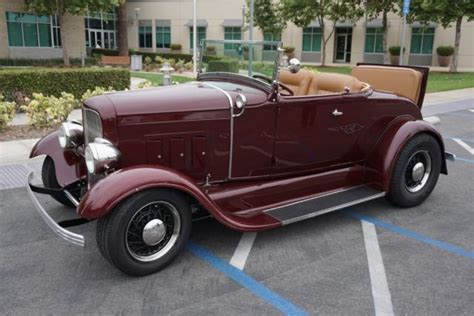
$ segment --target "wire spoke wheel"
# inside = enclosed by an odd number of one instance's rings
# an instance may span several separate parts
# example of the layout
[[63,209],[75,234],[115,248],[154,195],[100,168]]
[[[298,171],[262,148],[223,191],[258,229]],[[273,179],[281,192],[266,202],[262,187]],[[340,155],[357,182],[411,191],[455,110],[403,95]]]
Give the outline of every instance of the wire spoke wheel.
[[181,230],[181,220],[178,211],[175,206],[168,202],[164,201],[154,201],[143,206],[132,216],[127,226],[125,240],[127,252],[136,260],[143,262],[147,262],[156,260],[162,257],[175,245]]

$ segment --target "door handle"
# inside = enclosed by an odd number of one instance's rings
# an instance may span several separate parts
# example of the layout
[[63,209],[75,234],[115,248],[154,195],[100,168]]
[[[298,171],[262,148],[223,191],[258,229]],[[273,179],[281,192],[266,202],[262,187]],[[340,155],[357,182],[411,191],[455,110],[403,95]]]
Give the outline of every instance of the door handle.
[[339,111],[336,109],[332,112],[332,115],[336,117],[339,116],[343,115],[343,112]]

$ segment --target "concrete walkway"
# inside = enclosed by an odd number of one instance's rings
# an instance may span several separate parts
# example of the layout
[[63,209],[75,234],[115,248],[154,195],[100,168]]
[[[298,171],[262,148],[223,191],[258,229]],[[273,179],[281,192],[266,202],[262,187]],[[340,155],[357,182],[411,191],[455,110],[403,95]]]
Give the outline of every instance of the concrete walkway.
[[[453,91],[439,92],[426,94],[423,111],[425,118],[429,115],[434,115],[448,111],[459,110],[455,105],[453,109],[449,109],[453,104],[460,103],[462,107],[474,107],[474,88],[468,88],[470,89],[452,90]],[[4,142],[0,142],[0,164],[11,163],[27,160],[31,149],[38,139],[29,139],[27,140],[20,140]],[[25,114],[18,114],[12,125],[23,125],[27,123]],[[74,110],[67,119],[74,119],[78,120],[82,119],[82,114],[81,110]],[[447,109],[438,110],[437,107],[447,107]],[[469,102],[461,102],[461,101],[471,100]]]

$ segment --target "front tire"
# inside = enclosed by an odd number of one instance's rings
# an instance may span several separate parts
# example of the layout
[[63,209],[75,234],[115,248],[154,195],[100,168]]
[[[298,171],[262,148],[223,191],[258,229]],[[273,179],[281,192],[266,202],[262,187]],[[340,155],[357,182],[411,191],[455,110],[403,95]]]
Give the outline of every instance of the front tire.
[[441,150],[437,140],[427,134],[420,134],[413,137],[403,148],[399,156],[392,173],[390,188],[387,197],[394,204],[401,207],[412,207],[421,204],[432,192],[438,180],[441,169]]
[[154,189],[135,194],[119,205],[105,217],[100,219],[97,224],[97,241],[98,247],[104,258],[124,273],[135,276],[141,276],[157,272],[165,267],[182,251],[191,232],[191,209],[184,196],[178,192],[166,189]]

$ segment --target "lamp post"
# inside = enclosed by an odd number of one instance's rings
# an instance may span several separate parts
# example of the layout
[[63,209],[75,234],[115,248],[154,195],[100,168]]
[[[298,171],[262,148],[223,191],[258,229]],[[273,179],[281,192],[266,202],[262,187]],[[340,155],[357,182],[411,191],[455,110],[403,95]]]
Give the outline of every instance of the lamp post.
[[197,73],[197,26],[196,10],[197,10],[196,6],[197,0],[193,0],[193,73],[196,77]]

